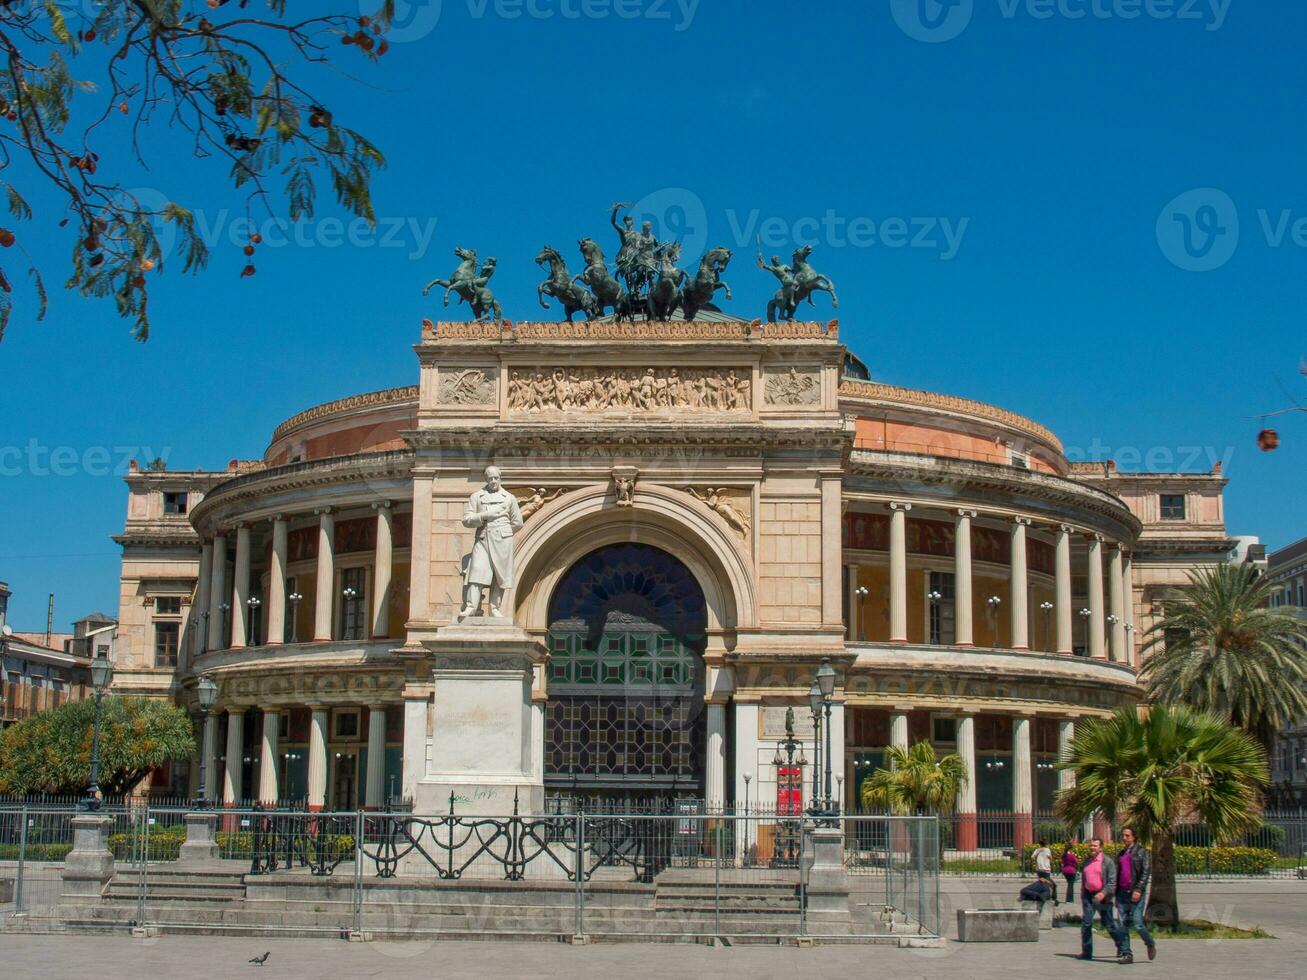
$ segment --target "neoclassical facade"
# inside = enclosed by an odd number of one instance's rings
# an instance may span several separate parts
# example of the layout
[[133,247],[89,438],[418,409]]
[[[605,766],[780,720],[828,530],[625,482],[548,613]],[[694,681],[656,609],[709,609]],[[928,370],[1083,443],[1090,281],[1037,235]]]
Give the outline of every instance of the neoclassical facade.
[[[302,800],[315,807],[379,806],[400,796],[426,807],[554,803],[693,799],[711,806],[776,805],[792,780],[774,764],[792,706],[807,763],[815,760],[808,692],[815,669],[828,659],[838,674],[830,728],[837,798],[855,810],[861,780],[880,763],[886,746],[924,739],[963,756],[973,774],[959,802],[958,847],[975,847],[977,812],[1008,811],[1017,843],[1027,839],[1058,784],[1052,762],[1079,722],[1136,702],[1141,638],[1194,564],[1227,560],[1220,474],[1118,474],[1112,466],[1070,464],[1056,435],[1034,421],[976,401],[877,384],[840,342],[837,323],[751,323],[716,314],[699,322],[427,323],[417,346],[417,385],[357,395],[309,409],[276,426],[263,460],[232,464],[227,473],[132,473],[124,552],[118,683],[190,703],[200,674],[219,682],[219,700],[204,729],[207,793],[229,800]],[[462,521],[465,504],[493,462],[526,518],[514,541],[516,581],[506,600],[514,622],[491,637],[456,623],[472,532]],[[157,624],[177,622],[176,657],[158,662]]]

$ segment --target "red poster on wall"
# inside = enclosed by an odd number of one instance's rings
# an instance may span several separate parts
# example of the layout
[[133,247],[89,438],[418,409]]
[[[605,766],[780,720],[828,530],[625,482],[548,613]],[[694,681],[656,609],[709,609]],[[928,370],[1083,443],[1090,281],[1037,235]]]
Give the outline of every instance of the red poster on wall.
[[802,814],[802,804],[803,784],[802,769],[798,767],[780,767],[777,771],[777,788],[776,811],[778,815],[789,816]]

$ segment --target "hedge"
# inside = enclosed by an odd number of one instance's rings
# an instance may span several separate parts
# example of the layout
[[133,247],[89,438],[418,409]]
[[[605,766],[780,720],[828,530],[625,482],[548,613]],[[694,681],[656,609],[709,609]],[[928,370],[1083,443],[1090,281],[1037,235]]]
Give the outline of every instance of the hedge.
[[[1174,851],[1177,874],[1228,874],[1259,875],[1268,873],[1278,860],[1276,852],[1268,849],[1237,846],[1198,847],[1176,845]],[[1033,855],[1036,845],[1028,844],[1022,850],[1022,867],[1033,867]],[[1086,842],[1072,846],[1082,866],[1088,858],[1089,847]],[[1108,843],[1104,849],[1109,856],[1116,857],[1125,849],[1121,843]],[[1062,849],[1061,845],[1052,847],[1055,870],[1060,869]]]

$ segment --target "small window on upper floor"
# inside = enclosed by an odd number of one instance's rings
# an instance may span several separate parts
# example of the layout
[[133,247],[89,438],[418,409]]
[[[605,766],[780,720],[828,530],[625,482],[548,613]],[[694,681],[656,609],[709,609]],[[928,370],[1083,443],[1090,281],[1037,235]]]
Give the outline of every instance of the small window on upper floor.
[[172,515],[183,515],[187,513],[188,497],[187,492],[164,492],[163,496],[164,504],[164,513]]
[[181,615],[181,596],[159,596],[155,598],[155,611],[156,615]]
[[1010,453],[1010,465],[1024,469],[1029,469],[1028,457],[1022,453],[1014,452]]
[[1184,520],[1186,516],[1186,502],[1183,494],[1160,494],[1160,517],[1164,520]]

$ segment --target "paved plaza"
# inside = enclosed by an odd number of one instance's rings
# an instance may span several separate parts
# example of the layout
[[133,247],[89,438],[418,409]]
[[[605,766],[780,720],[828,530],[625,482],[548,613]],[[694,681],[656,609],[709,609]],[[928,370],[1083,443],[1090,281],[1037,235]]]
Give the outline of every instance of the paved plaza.
[[[574,947],[553,943],[383,943],[351,944],[336,940],[292,940],[202,937],[166,937],[141,941],[122,936],[0,934],[0,960],[5,978],[43,978],[78,975],[110,977],[226,976],[293,977],[400,977],[479,978],[554,976],[615,978],[676,975],[764,978],[886,976],[897,978],[995,978],[1096,975],[1124,970],[1147,976],[1301,978],[1307,958],[1307,885],[1296,881],[1183,883],[1184,914],[1242,926],[1261,926],[1276,935],[1275,940],[1163,941],[1159,960],[1122,968],[1106,958],[1087,965],[1070,959],[1078,952],[1078,930],[1066,928],[1044,933],[1039,945],[962,945],[950,940],[943,949],[901,949],[850,945],[813,948],[601,945]],[[1017,884],[1013,879],[953,879],[942,881],[942,899],[949,920],[955,907],[1006,905]],[[249,958],[271,952],[265,967],[249,965]],[[1100,941],[1098,951],[1105,958],[1111,947]]]

